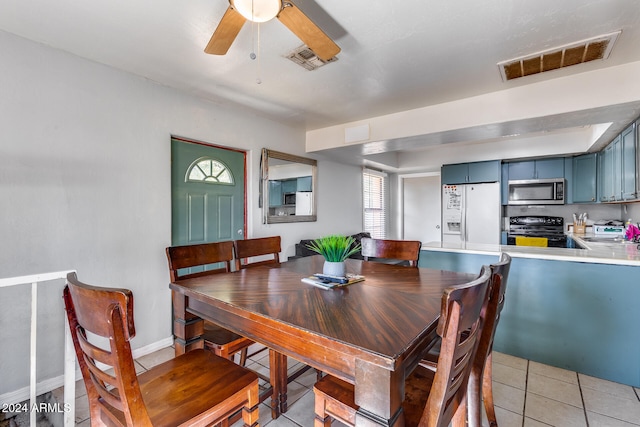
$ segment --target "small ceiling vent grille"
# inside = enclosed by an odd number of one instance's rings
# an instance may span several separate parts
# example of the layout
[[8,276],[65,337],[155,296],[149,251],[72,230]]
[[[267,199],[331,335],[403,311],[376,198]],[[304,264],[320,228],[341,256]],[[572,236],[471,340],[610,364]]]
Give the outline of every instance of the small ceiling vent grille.
[[284,56],[299,65],[310,71],[314,70],[327,64],[338,60],[339,59],[335,56],[327,60],[320,59],[310,48],[305,45],[302,45],[291,52]]
[[619,34],[620,36],[621,30],[613,33],[607,34],[540,52],[533,54],[501,62],[497,64],[499,68],[503,81],[505,81],[566,67],[582,63],[600,59],[607,59]]

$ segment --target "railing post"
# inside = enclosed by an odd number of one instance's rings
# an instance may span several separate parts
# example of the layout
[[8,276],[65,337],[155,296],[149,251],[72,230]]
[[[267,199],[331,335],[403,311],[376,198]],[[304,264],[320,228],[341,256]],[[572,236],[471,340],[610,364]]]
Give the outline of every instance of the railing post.
[[37,321],[37,282],[33,282],[31,285],[31,320],[30,343],[30,406],[31,410],[29,411],[30,417],[30,426],[36,426],[36,414],[35,405],[37,405],[36,400],[36,361]]
[[[30,425],[35,426],[39,407],[36,401],[37,395],[37,311],[38,301],[37,294],[39,282],[66,279],[67,274],[75,271],[75,270],[57,272],[24,276],[0,279],[0,288],[31,283],[31,313],[30,336],[30,349],[29,353],[30,363],[29,393]],[[64,427],[72,427],[75,423],[75,352],[69,329],[67,318],[65,314],[64,330],[65,328],[64,363]]]

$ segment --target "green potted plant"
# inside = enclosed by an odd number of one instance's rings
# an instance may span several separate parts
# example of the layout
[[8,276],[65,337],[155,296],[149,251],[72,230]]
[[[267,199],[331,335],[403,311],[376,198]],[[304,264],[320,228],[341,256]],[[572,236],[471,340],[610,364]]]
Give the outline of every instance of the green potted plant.
[[317,238],[307,245],[309,249],[321,255],[326,259],[323,268],[323,274],[334,276],[345,276],[346,272],[345,265],[345,259],[361,250],[361,246],[352,236],[334,235]]

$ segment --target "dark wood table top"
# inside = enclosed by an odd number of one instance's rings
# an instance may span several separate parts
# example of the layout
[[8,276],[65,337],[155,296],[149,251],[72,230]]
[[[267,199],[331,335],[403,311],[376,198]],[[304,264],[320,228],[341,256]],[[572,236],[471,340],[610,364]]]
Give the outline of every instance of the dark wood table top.
[[[170,285],[171,289],[189,297],[188,311],[216,322],[225,327],[346,380],[354,382],[356,359],[393,371],[406,364],[406,358],[433,337],[439,316],[442,292],[445,288],[472,280],[475,275],[347,259],[347,272],[366,276],[364,281],[343,287],[326,290],[301,282],[302,278],[322,271],[323,257],[311,256],[283,263],[278,267],[259,267],[228,273],[177,281]],[[330,361],[322,355],[331,352]]]

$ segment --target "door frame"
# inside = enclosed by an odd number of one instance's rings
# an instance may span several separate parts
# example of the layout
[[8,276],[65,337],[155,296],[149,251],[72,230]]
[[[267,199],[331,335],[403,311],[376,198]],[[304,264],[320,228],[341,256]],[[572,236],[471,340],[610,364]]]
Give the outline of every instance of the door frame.
[[[248,176],[247,163],[248,152],[249,151],[222,145],[196,140],[189,138],[171,135],[170,140],[176,140],[182,142],[196,144],[217,149],[226,150],[239,153],[243,155],[243,173],[244,177],[243,200],[243,239],[247,238],[247,218],[248,210],[247,201],[248,203],[247,186],[248,182],[247,177]],[[173,197],[171,202],[173,204]]]

